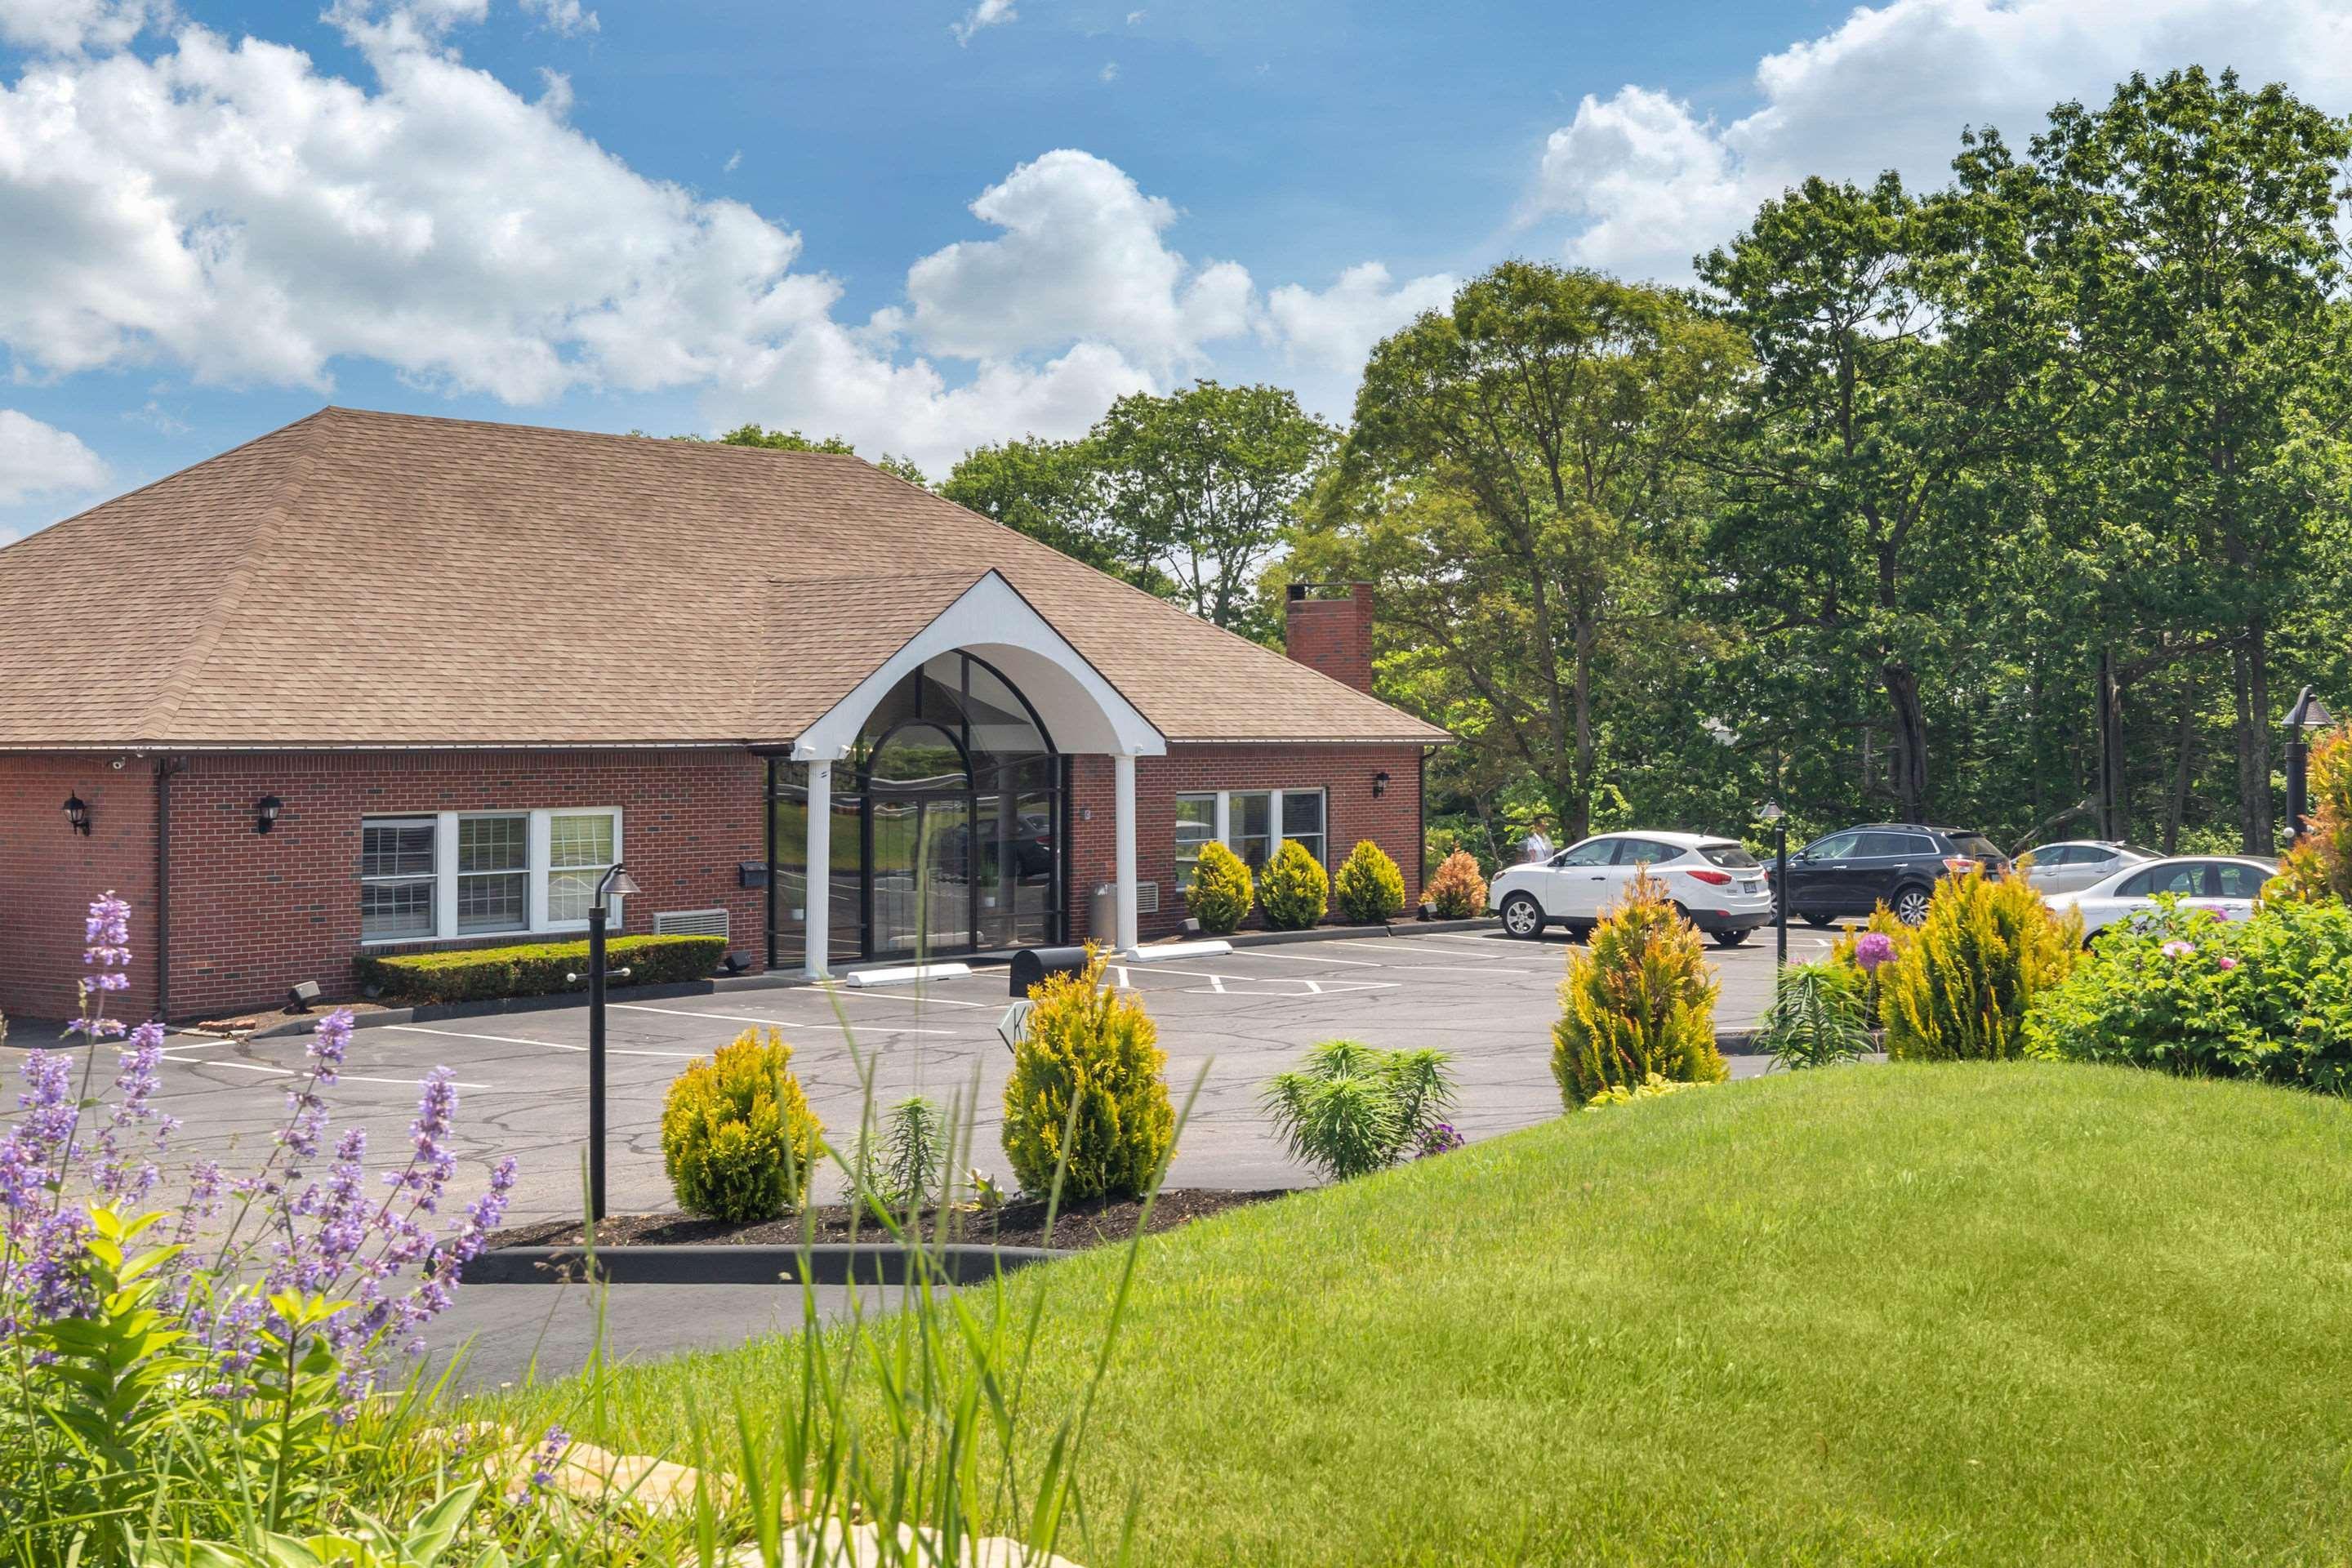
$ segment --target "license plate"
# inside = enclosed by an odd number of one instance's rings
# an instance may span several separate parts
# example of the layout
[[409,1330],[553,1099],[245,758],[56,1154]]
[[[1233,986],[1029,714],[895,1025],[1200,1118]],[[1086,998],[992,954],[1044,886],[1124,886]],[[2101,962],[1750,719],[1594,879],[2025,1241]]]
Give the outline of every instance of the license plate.
[[1761,879],[1740,881],[1738,885],[1738,890],[1744,893],[1762,892],[1764,885]]

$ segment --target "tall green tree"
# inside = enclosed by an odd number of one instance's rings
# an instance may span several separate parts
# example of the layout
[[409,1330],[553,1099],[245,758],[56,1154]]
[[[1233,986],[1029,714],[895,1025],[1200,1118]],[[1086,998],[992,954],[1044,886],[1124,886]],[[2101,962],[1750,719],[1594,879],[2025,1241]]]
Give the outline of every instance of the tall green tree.
[[[843,437],[809,437],[797,429],[770,429],[755,423],[747,423],[717,437],[721,444],[780,450],[858,456],[856,447]],[[877,468],[919,487],[929,488],[929,479],[912,460],[886,453],[874,462]]]
[[1465,286],[1447,310],[1427,312],[1372,352],[1338,479],[1321,494],[1298,550],[1305,568],[1328,560],[1380,584],[1383,621],[1419,640],[1419,660],[1449,677],[1456,695],[1434,718],[1518,758],[1570,835],[1588,832],[1601,780],[1610,679],[1676,641],[1680,584],[1695,531],[1685,456],[1717,416],[1745,358],[1738,336],[1671,292],[1555,267],[1513,260]]
[[939,490],[946,498],[1047,544],[1087,564],[1162,596],[1172,596],[1173,583],[1149,553],[1147,546],[1108,511],[1108,492],[1091,447],[1085,441],[1057,442],[1032,437],[975,448],[956,465]]

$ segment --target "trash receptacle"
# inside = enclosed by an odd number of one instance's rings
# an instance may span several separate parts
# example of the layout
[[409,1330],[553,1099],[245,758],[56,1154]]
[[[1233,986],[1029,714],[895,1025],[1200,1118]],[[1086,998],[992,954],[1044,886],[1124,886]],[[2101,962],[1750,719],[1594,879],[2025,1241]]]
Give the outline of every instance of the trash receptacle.
[[1117,942],[1118,920],[1118,899],[1116,883],[1101,882],[1094,888],[1090,901],[1089,931],[1097,944],[1108,948]]
[[1031,988],[1052,974],[1083,972],[1087,960],[1086,948],[1080,947],[1025,948],[1015,953],[1010,966],[1010,994],[1015,998],[1026,997]]

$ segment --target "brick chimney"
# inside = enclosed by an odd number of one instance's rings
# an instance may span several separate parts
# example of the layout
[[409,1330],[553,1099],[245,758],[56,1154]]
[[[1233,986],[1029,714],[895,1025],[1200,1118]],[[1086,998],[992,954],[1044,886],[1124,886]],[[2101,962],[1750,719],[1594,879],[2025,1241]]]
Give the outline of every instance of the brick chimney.
[[1369,694],[1372,686],[1371,651],[1373,609],[1372,584],[1360,582],[1350,584],[1292,583],[1287,587],[1286,647],[1288,657]]

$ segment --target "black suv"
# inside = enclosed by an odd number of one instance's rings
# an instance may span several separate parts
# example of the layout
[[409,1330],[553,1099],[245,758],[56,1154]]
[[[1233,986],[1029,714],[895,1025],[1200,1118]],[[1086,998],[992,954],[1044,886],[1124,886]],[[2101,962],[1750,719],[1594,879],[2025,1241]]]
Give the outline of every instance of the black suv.
[[1936,880],[1945,875],[1963,875],[1980,868],[1989,874],[2005,874],[2011,863],[1992,843],[1975,831],[1910,824],[1870,824],[1830,833],[1790,855],[1786,889],[1774,888],[1776,898],[1785,897],[1790,913],[1822,927],[1842,916],[1867,915],[1880,903],[1885,903],[1906,925],[1923,921]]

